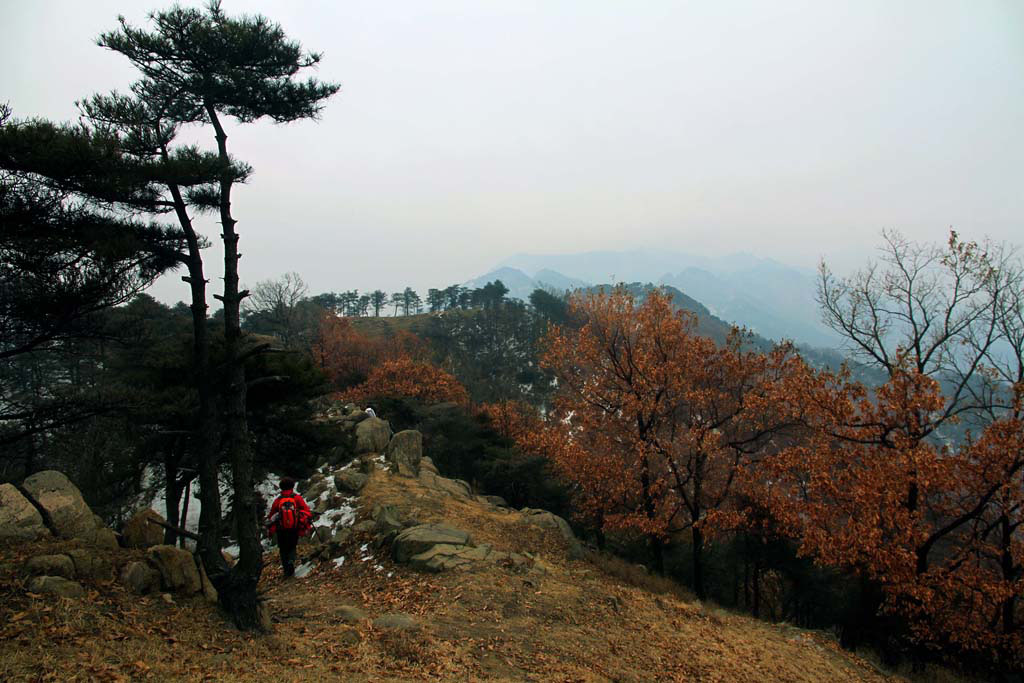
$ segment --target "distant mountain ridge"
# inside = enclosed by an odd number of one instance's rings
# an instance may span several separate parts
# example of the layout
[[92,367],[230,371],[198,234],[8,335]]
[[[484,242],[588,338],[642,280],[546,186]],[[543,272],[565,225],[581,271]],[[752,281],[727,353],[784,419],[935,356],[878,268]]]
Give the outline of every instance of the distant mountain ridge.
[[499,278],[510,290],[509,296],[525,300],[535,288],[571,290],[602,282],[648,282],[672,286],[707,307],[710,312],[727,323],[744,326],[771,340],[789,339],[819,347],[833,348],[839,345],[838,336],[821,322],[816,301],[816,275],[811,271],[790,266],[774,260],[743,253],[716,258],[666,251],[602,251],[574,254],[518,254],[506,260],[496,269],[470,281],[468,285],[477,287]]

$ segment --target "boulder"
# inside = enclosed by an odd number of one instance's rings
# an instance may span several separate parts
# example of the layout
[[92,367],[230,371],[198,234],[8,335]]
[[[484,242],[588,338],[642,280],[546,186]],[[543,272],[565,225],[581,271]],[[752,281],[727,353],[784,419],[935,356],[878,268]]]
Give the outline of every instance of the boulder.
[[147,554],[147,559],[159,570],[163,589],[186,594],[193,594],[202,591],[202,584],[200,575],[192,555],[189,551],[168,545],[159,545],[150,548]]
[[372,621],[372,625],[376,629],[398,630],[407,631],[417,630],[421,627],[419,623],[413,616],[402,613],[393,613],[380,616]]
[[339,492],[351,494],[358,494],[368,481],[368,476],[353,469],[345,469],[335,475],[334,480],[335,485]]
[[33,579],[28,586],[28,590],[33,593],[53,595],[64,598],[77,598],[85,596],[85,589],[78,583],[59,576],[40,576]]
[[140,561],[133,561],[126,565],[122,571],[120,578],[121,582],[128,590],[137,595],[143,595],[158,592],[160,588],[161,577],[159,572],[147,563]]
[[440,474],[436,466],[431,458],[427,456],[422,456],[420,462],[420,471],[426,470],[435,474]]
[[392,432],[389,423],[379,418],[371,417],[359,422],[356,428],[356,446],[354,451],[358,454],[369,453],[381,453],[386,449],[391,438]]
[[486,544],[473,547],[461,545],[438,544],[421,553],[409,558],[410,567],[423,571],[436,572],[455,570],[471,570],[487,564],[497,564],[516,569],[527,567],[531,561],[523,555],[494,550]]
[[75,567],[70,557],[65,554],[53,554],[51,555],[41,555],[30,558],[26,563],[26,568],[29,573],[36,575],[58,576],[68,579],[75,579]]
[[351,427],[365,420],[371,418],[369,414],[362,410],[357,409],[356,412],[350,413],[344,416],[343,421]]
[[461,499],[468,499],[472,498],[472,490],[469,484],[465,481],[443,477],[426,470],[421,470],[418,478],[421,484],[433,490],[449,494],[450,496]]
[[414,556],[424,552],[436,545],[442,544],[458,546],[470,546],[474,545],[470,535],[464,531],[440,524],[423,524],[406,529],[397,535],[394,540],[392,550],[395,562],[406,563]]
[[494,507],[505,508],[509,507],[507,502],[503,497],[495,495],[480,495],[475,497],[477,501]]
[[371,516],[375,523],[375,529],[378,534],[384,536],[388,536],[402,531],[405,526],[400,518],[396,507],[392,505],[385,505],[379,504],[374,506]]
[[357,523],[352,526],[352,531],[356,533],[370,533],[376,530],[376,523],[372,520],[364,520]]
[[570,559],[580,559],[584,556],[582,546],[565,519],[545,510],[529,508],[523,508],[521,512],[524,521],[539,526],[559,530],[568,547],[568,555]]
[[113,573],[111,564],[107,555],[94,549],[79,548],[71,550],[67,553],[74,565],[76,578],[102,581],[111,580]]
[[108,550],[117,550],[120,546],[117,534],[111,529],[104,526],[99,526],[94,529],[92,533],[87,533],[81,537],[87,544],[99,549]]
[[0,484],[0,542],[9,541],[29,541],[50,535],[37,508],[27,499],[12,484]]
[[311,477],[301,489],[301,494],[310,506],[316,508],[321,495],[330,489],[332,482],[320,473],[316,473]]
[[137,512],[125,523],[122,532],[126,546],[132,548],[146,548],[163,543],[164,531],[162,527],[150,521],[164,523],[165,519],[153,509],[145,509]]
[[196,555],[195,560],[200,576],[201,586],[201,590],[205,599],[212,604],[218,604],[218,593],[209,578],[201,559]]
[[47,470],[32,475],[24,481],[23,488],[48,515],[55,532],[65,538],[81,538],[92,542],[97,526],[93,514],[75,485],[62,473],[52,470]]
[[415,430],[404,430],[392,436],[386,448],[385,455],[388,462],[390,471],[405,476],[415,477],[419,475],[422,452],[422,434]]
[[445,544],[437,544],[423,552],[409,558],[408,562],[411,567],[423,571],[438,572],[460,568],[466,568],[482,558],[478,557],[472,558],[466,556],[467,551],[476,551],[478,548],[468,548],[464,546]]

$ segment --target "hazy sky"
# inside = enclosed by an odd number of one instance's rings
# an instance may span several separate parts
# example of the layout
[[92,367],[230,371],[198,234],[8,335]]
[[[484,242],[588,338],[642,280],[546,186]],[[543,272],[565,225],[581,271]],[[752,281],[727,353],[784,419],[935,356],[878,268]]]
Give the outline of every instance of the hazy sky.
[[[513,253],[649,248],[718,255],[741,250],[809,267],[822,255],[843,266],[864,259],[886,226],[923,240],[942,240],[950,224],[967,237],[1024,241],[1024,2],[968,0],[957,2],[662,2],[548,1],[284,2],[224,0],[228,13],[260,12],[280,22],[290,36],[325,54],[318,76],[343,84],[319,123],[231,127],[230,149],[256,168],[250,183],[235,193],[245,283],[296,270],[315,291],[442,286],[481,274]],[[93,45],[121,12],[136,24],[165,3],[132,0],[0,1],[0,101],[9,100],[17,115],[73,119],[75,98],[128,85],[135,75],[125,59]],[[158,283],[153,294],[171,301],[188,296],[185,285],[174,275]],[[217,244],[206,253],[212,276],[221,254]],[[207,233],[216,239],[218,226],[206,220]]]

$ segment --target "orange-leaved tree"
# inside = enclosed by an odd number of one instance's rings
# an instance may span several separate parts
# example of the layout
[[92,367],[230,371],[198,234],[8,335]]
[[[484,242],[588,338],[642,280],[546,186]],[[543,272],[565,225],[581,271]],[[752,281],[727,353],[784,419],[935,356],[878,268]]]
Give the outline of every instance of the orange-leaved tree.
[[[849,340],[852,351],[886,372],[887,382],[873,390],[851,380],[849,372],[827,375],[803,396],[815,405],[812,438],[771,458],[765,494],[768,506],[798,540],[802,552],[828,564],[860,575],[867,597],[848,641],[850,645],[874,631],[879,612],[903,614],[916,637],[932,644],[957,646],[1024,662],[1024,636],[1020,600],[1024,573],[1021,535],[1024,518],[1024,437],[1021,430],[1020,383],[1024,373],[1024,332],[1020,264],[996,247],[964,243],[953,232],[945,249],[910,243],[895,233],[887,233],[883,261],[846,280],[835,279],[823,266],[819,295],[829,323]],[[958,430],[961,419],[978,432]]]
[[412,398],[428,403],[453,402],[464,405],[469,403],[469,397],[466,390],[453,375],[427,362],[414,360],[407,356],[403,355],[396,358],[384,360],[371,370],[366,381],[346,391],[343,395],[346,399],[361,402],[382,397],[393,398]]
[[498,434],[508,441],[518,443],[537,431],[540,426],[540,414],[537,408],[522,401],[507,400],[480,404],[477,409],[479,413],[487,417],[491,425]]
[[367,336],[356,330],[349,318],[338,316],[330,312],[325,312],[321,318],[317,337],[312,347],[313,360],[324,372],[335,387],[348,387],[365,381],[377,359],[377,347]]
[[579,328],[552,328],[542,363],[555,373],[559,387],[545,427],[524,439],[524,448],[547,453],[562,476],[572,483],[579,511],[604,530],[630,530],[647,535],[656,569],[663,571],[663,543],[672,534],[688,530],[692,537],[694,586],[698,596],[705,596],[702,555],[709,531],[738,522],[740,511],[733,508],[733,492],[742,471],[799,433],[804,419],[796,399],[814,375],[788,347],[779,346],[767,354],[745,349],[746,337],[737,330],[723,347],[695,333],[695,318],[673,308],[668,296],[653,290],[640,304],[621,287],[611,292],[577,296],[569,302],[573,316],[586,322]]
[[352,319],[325,312],[321,318],[317,338],[312,347],[312,354],[315,361],[335,387],[344,388],[363,383],[368,379],[373,368],[386,361],[407,358],[420,362],[427,362],[430,355],[429,345],[414,334],[401,329],[392,335],[372,338],[356,329]]

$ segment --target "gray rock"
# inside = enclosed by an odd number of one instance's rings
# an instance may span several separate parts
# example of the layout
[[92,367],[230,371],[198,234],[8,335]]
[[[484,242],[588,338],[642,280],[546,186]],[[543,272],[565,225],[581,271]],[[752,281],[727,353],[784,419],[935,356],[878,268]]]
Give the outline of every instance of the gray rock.
[[113,574],[112,567],[108,555],[93,549],[80,548],[71,550],[67,553],[74,565],[76,578],[103,581],[111,579]]
[[411,631],[420,629],[420,624],[416,619],[410,615],[402,613],[393,613],[380,616],[372,621],[373,628],[381,629]]
[[467,548],[466,546],[445,544],[436,544],[425,551],[409,558],[408,562],[411,567],[421,571],[438,572],[467,567],[484,558],[476,556],[472,557],[467,557],[467,550],[479,550],[475,548]]
[[164,531],[162,527],[151,522],[165,522],[164,518],[153,509],[145,509],[137,512],[123,525],[122,534],[126,546],[132,548],[146,548],[163,543]]
[[112,529],[102,526],[94,529],[93,533],[83,536],[82,539],[88,544],[96,548],[104,550],[117,550],[120,546],[117,535]]
[[191,595],[200,592],[202,588],[201,578],[192,554],[186,550],[181,549],[168,545],[158,545],[150,548],[147,554],[147,558],[159,571],[164,589]]
[[316,508],[318,504],[318,500],[323,493],[329,490],[333,482],[320,473],[315,473],[301,488],[301,494],[311,507]]
[[159,592],[161,580],[160,573],[146,562],[134,561],[126,565],[122,571],[120,578],[121,582],[128,590],[137,595],[143,595]]
[[29,501],[12,484],[0,484],[0,542],[7,541],[32,541],[50,534],[43,522],[41,515],[34,505]]
[[201,585],[201,591],[205,599],[212,604],[218,604],[218,593],[209,578],[201,558],[198,555],[194,558],[199,572]]
[[53,595],[64,598],[79,598],[85,596],[85,591],[81,584],[62,577],[54,576],[40,576],[32,579],[28,586],[29,591],[33,593]]
[[581,559],[584,555],[582,546],[569,525],[564,519],[548,511],[523,507],[521,511],[524,521],[546,528],[558,529],[568,546],[568,558],[573,559]]
[[372,520],[364,520],[357,523],[352,527],[353,532],[358,533],[370,533],[376,530],[376,523]]
[[419,474],[422,455],[422,434],[415,430],[404,430],[392,436],[386,448],[385,455],[391,472],[404,476],[415,477]]
[[474,547],[462,545],[438,544],[421,553],[410,558],[408,563],[411,567],[422,571],[435,572],[454,570],[471,570],[480,568],[488,564],[497,564],[516,569],[527,567],[531,561],[523,555],[495,550],[486,544]]
[[371,516],[375,523],[375,529],[377,533],[386,536],[391,534],[400,532],[405,526],[400,518],[396,507],[392,505],[383,505],[379,504],[374,506]]
[[356,454],[373,453],[382,453],[387,447],[392,435],[389,423],[379,418],[370,417],[358,423],[356,427],[356,445],[355,450]]
[[507,508],[508,504],[503,497],[495,495],[480,495],[475,498],[480,502],[490,505],[494,507]]
[[349,414],[344,417],[344,422],[348,424],[351,427],[371,417],[368,414],[361,410],[357,410],[357,411]]
[[395,561],[405,564],[412,557],[428,550],[433,546],[441,544],[461,546],[470,546],[474,544],[469,534],[461,530],[441,524],[425,524],[406,529],[398,534],[394,540],[392,550]]
[[26,563],[26,568],[28,572],[34,575],[40,575],[57,576],[69,579],[75,579],[75,567],[70,557],[65,554],[55,554],[51,555],[41,555],[30,558]]
[[334,476],[334,483],[339,492],[354,494],[358,494],[366,484],[368,480],[368,476],[353,469],[347,469],[340,472]]
[[449,479],[438,475],[426,470],[421,470],[418,479],[424,486],[433,490],[446,493],[453,497],[461,499],[472,499],[472,490],[469,484],[465,481],[454,479]]
[[60,536],[67,538],[81,538],[92,542],[97,525],[92,512],[84,500],[80,492],[64,474],[53,470],[47,470],[32,475],[24,481],[23,488],[48,514],[55,530]]
[[422,456],[420,462],[420,471],[426,470],[435,474],[440,474],[436,466],[431,458],[427,456]]
[[339,545],[341,545],[348,541],[352,534],[352,529],[348,527],[340,527],[335,529],[330,539],[330,542]]

